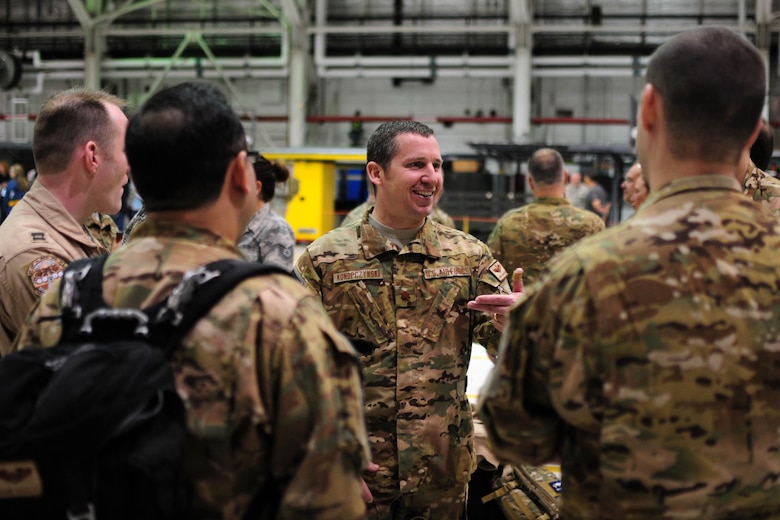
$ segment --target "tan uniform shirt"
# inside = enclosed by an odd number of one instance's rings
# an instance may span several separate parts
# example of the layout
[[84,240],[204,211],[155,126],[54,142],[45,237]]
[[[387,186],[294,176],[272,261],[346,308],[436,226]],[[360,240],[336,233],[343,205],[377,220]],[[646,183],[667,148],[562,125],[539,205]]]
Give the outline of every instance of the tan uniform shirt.
[[40,182],[36,182],[15,207],[13,211],[0,227],[0,326],[0,354],[7,353],[15,336],[21,327],[32,306],[46,290],[51,282],[59,278],[66,265],[76,259],[100,255],[109,251],[89,234],[82,223],[78,223],[63,206]]

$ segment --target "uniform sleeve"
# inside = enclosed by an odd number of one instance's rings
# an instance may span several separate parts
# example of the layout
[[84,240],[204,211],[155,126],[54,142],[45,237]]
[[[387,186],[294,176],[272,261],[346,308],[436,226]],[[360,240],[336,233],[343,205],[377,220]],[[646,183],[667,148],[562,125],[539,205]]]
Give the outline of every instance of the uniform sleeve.
[[281,331],[274,349],[261,349],[258,354],[263,361],[260,366],[268,373],[260,373],[260,381],[275,381],[274,385],[264,390],[273,398],[275,444],[271,464],[275,479],[283,485],[279,518],[290,519],[358,519],[366,512],[361,495],[361,473],[371,458],[363,413],[363,400],[359,362],[349,342],[335,330],[321,306],[312,295],[301,302],[287,327]]
[[272,227],[263,238],[260,249],[263,254],[262,262],[265,263],[279,266],[289,272],[293,271],[294,251],[295,238],[293,232],[289,225],[282,221],[277,225]]
[[518,463],[542,464],[557,459],[564,423],[585,429],[596,427],[595,414],[588,403],[599,401],[588,384],[593,370],[593,358],[588,356],[594,324],[588,319],[593,313],[583,276],[575,275],[580,266],[572,255],[564,259],[569,264],[560,276],[547,275],[530,289],[513,309],[500,346],[498,361],[480,393],[478,413],[486,427],[492,449],[500,459]]
[[295,276],[307,287],[321,297],[322,296],[321,279],[312,261],[308,248],[299,257],[296,263],[294,271]]
[[[8,344],[0,339],[0,354],[5,354],[12,350],[11,343],[21,327],[31,310],[47,287],[51,283],[59,278],[66,265],[65,261],[49,253],[43,253],[34,250],[23,256],[18,256],[10,262],[3,265],[0,277],[4,297],[0,303],[0,319],[5,330],[0,337],[8,336]],[[33,279],[40,280],[38,284],[34,285]]]
[[[485,253],[481,260],[478,270],[477,295],[490,294],[510,294],[509,275],[499,261],[494,258],[485,245]],[[494,327],[491,317],[479,312],[472,312],[472,318],[474,322],[474,341],[485,347],[491,357],[496,354],[501,337],[501,332]]]
[[42,297],[35,302],[12,346],[10,351],[16,351],[26,347],[51,347],[59,341],[62,329],[60,320],[55,318],[60,315],[60,300],[59,296],[61,279],[58,279]]

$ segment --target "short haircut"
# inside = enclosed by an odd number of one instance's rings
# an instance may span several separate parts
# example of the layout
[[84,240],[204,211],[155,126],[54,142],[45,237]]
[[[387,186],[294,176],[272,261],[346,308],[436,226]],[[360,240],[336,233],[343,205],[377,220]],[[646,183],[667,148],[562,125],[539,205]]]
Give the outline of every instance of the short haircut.
[[408,120],[396,120],[384,123],[377,128],[368,139],[367,146],[367,161],[379,164],[383,169],[387,170],[392,160],[398,151],[398,146],[395,138],[399,135],[409,133],[416,134],[427,138],[434,135],[433,129],[419,122]]
[[750,157],[752,162],[759,168],[766,171],[769,167],[773,152],[774,134],[774,130],[764,118],[760,130],[750,149]]
[[557,150],[550,148],[541,148],[533,153],[528,161],[528,168],[531,177],[536,184],[549,185],[562,184],[564,181],[564,162],[562,156]]
[[86,142],[92,140],[112,154],[116,152],[112,148],[116,132],[106,105],[111,103],[121,109],[125,109],[127,102],[106,92],[78,87],[54,94],[43,103],[36,117],[33,134],[33,157],[38,174],[44,175],[61,172],[68,167],[76,149]]
[[658,92],[662,101],[668,133],[667,145],[672,155],[679,159],[700,159],[738,164],[742,149],[756,127],[765,99],[765,67],[759,52],[746,38],[729,29],[721,27],[698,27],[675,36],[658,48],[652,56],[647,68],[646,79]]
[[221,192],[228,166],[238,153],[247,148],[246,137],[242,123],[225,96],[216,86],[204,83],[183,83],[155,93],[129,121],[126,140],[126,153],[136,188],[149,211],[188,210],[202,207],[216,200]]
[[260,195],[264,202],[268,202],[273,199],[275,192],[275,183],[284,182],[289,178],[289,169],[284,165],[275,161],[271,161],[260,154],[253,163],[256,180],[261,182],[261,188]]

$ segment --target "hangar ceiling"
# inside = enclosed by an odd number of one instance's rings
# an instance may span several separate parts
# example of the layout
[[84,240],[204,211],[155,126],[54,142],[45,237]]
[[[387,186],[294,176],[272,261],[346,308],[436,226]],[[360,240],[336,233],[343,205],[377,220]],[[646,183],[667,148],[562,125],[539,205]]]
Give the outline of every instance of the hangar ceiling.
[[[177,50],[185,34],[195,31],[218,57],[279,56],[293,27],[303,27],[307,34],[319,40],[324,56],[510,56],[516,44],[518,26],[530,32],[534,56],[575,55],[647,55],[672,32],[699,24],[722,24],[754,33],[761,11],[779,7],[774,0],[387,0],[0,0],[0,48],[20,53],[39,52],[44,59],[79,59],[85,54],[85,21],[92,21],[104,40],[105,55],[115,58],[132,57],[169,57]],[[196,45],[183,50],[182,56],[201,54]]]

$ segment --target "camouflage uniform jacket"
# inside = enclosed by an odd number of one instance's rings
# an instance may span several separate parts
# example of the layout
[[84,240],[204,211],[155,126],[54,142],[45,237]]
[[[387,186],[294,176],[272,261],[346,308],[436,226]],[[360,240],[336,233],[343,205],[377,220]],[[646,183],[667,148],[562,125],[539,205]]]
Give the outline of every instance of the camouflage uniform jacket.
[[524,269],[524,282],[529,285],[539,278],[547,263],[555,254],[584,237],[592,235],[606,228],[603,220],[593,213],[576,207],[564,198],[552,197],[539,197],[524,206],[510,210],[500,218],[486,242],[494,255],[510,273],[520,266]]
[[[290,276],[266,275],[245,280],[222,300],[193,328],[174,357],[173,366],[179,392],[186,404],[188,425],[188,468],[196,489],[195,511],[191,518],[242,518],[252,498],[272,476],[280,489],[281,509],[278,518],[315,519],[361,519],[366,506],[361,498],[360,473],[368,461],[369,451],[363,415],[359,360],[350,343],[334,329],[316,296]],[[206,231],[174,223],[149,221],[139,225],[128,243],[109,257],[105,267],[103,297],[114,307],[144,307],[164,298],[187,271],[213,260],[241,257],[235,245]],[[20,335],[19,345],[48,347],[57,342],[61,324],[50,318],[59,314],[59,290],[47,292]]]
[[713,519],[780,518],[780,451],[777,446],[780,421],[780,285],[780,224],[770,213],[742,195],[733,177],[713,176],[680,179],[651,194],[632,219],[580,242],[555,258],[547,275],[529,289],[510,313],[497,364],[481,392],[479,409],[496,455],[504,460],[542,463],[561,456],[563,516],[581,519]]
[[146,213],[145,206],[142,206],[130,220],[126,225],[124,229],[122,244],[127,243],[133,230],[139,224],[146,220]]
[[276,265],[290,272],[293,268],[295,237],[293,230],[288,222],[272,210],[271,205],[266,203],[254,214],[238,243],[238,247],[250,261]]
[[97,241],[99,241],[109,252],[113,249],[119,234],[119,230],[113,218],[109,215],[96,212],[85,223],[87,229]]
[[501,336],[487,316],[467,310],[466,303],[478,295],[510,291],[505,270],[491,255],[486,245],[470,235],[427,220],[416,237],[400,250],[376,230],[365,217],[362,223],[335,229],[309,245],[295,264],[297,273],[306,284],[321,296],[327,312],[341,332],[365,345],[360,351],[365,374],[366,412],[374,461],[383,468],[375,475],[365,477],[371,489],[385,495],[433,493],[466,485],[474,468],[472,416],[465,391],[467,371],[473,340],[494,351]]
[[780,179],[775,178],[755,166],[755,164],[751,161],[748,166],[742,183],[743,193],[751,197],[755,201],[759,202],[763,205],[776,216],[780,218]]
[[8,352],[15,337],[31,308],[52,282],[60,277],[67,264],[76,259],[100,255],[109,251],[88,232],[83,223],[78,223],[53,194],[39,182],[35,182],[0,227],[0,356]]

